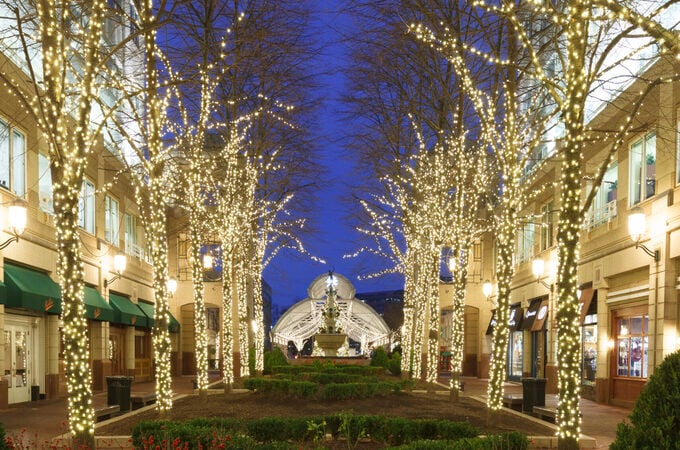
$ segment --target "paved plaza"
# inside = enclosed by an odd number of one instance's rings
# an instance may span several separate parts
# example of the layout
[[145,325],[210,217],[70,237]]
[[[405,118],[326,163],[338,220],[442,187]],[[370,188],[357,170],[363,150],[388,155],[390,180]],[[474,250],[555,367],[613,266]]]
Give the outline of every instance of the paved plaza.
[[[65,398],[56,400],[44,400],[15,405],[8,409],[0,411],[0,422],[5,428],[7,435],[17,435],[24,432],[30,442],[43,442],[67,432],[67,403]],[[615,437],[616,425],[626,417],[630,411],[626,409],[605,405],[582,399],[581,408],[583,417],[582,431],[584,435],[589,437],[589,448],[606,449]],[[487,379],[464,378],[465,388],[463,395],[474,397],[482,401],[486,398]],[[173,392],[179,395],[193,393],[192,376],[173,378]],[[155,383],[133,383],[132,388],[132,395],[155,392]],[[505,386],[505,393],[513,395],[522,395],[522,387],[520,383],[508,382]],[[93,395],[93,402],[96,408],[106,406],[106,392]],[[557,401],[556,395],[546,394],[546,406],[556,406]]]

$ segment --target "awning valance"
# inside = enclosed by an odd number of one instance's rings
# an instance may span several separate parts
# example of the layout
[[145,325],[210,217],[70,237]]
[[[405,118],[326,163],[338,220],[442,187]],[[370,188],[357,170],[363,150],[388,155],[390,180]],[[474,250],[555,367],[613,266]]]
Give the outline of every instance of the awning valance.
[[110,322],[115,321],[115,313],[113,309],[105,300],[97,290],[89,286],[85,286],[84,291],[85,314],[87,318],[97,320]]
[[61,294],[59,286],[45,273],[22,267],[13,265],[6,262],[4,268],[4,274],[7,291],[7,296],[5,305],[9,307],[20,307],[50,314],[61,314]]
[[[155,320],[155,307],[153,304],[141,301],[139,303],[140,308],[143,310],[149,321],[150,327],[153,327]],[[168,330],[172,333],[178,333],[180,328],[180,324],[172,314],[168,311],[169,319]]]
[[141,327],[148,327],[148,321],[146,316],[140,308],[128,298],[117,294],[110,293],[109,296],[110,303],[115,312],[114,318],[114,322],[126,325]]

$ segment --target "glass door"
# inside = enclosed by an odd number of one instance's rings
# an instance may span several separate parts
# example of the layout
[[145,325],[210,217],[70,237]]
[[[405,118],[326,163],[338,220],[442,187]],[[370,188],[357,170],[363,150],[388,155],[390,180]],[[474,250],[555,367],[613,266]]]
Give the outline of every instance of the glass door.
[[4,333],[5,341],[5,359],[4,376],[8,383],[8,403],[17,403],[30,401],[30,387],[29,383],[30,371],[29,339],[30,337],[28,327],[17,325],[6,325]]

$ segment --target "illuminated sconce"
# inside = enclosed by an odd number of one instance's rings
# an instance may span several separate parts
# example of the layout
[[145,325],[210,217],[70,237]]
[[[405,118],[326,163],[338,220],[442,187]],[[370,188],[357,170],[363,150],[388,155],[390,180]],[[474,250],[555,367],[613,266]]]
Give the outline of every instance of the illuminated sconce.
[[212,255],[206,253],[206,254],[203,255],[203,268],[206,270],[211,270],[213,267],[214,260]]
[[552,291],[552,285],[547,283],[540,278],[544,276],[543,275],[545,270],[545,263],[542,259],[538,258],[532,261],[532,272],[535,278],[537,283],[539,283],[548,289]]
[[172,296],[176,293],[178,285],[177,280],[173,278],[169,278],[166,285],[167,289],[171,296]]
[[640,243],[640,241],[646,229],[646,216],[641,207],[635,207],[630,212],[628,216],[628,227],[629,233],[635,244],[635,248],[641,248],[645,253],[654,258],[657,263],[660,259],[660,252],[658,249],[652,250]]
[[[123,254],[118,254],[113,257],[113,269],[116,274],[113,278],[104,280],[104,287],[106,288],[114,282],[121,277],[122,273],[125,271],[127,262],[126,256]],[[107,265],[104,262],[103,265]]]
[[454,256],[450,256],[448,260],[448,267],[451,272],[453,272],[456,268],[456,259]]
[[614,349],[615,345],[615,344],[614,340],[610,339],[607,342],[607,346],[610,350]]
[[8,207],[8,224],[12,235],[13,236],[6,241],[0,244],[0,250],[4,249],[12,243],[19,241],[19,237],[25,230],[27,222],[27,209],[25,205],[22,201],[17,200]]
[[489,300],[493,291],[493,284],[488,280],[487,280],[483,283],[482,287],[482,291],[485,297]]

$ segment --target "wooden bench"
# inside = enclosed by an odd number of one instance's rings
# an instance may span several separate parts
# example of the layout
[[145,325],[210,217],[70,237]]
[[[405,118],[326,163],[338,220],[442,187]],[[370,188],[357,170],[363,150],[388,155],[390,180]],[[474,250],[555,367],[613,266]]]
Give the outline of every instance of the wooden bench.
[[95,422],[100,422],[100,421],[108,419],[117,415],[120,413],[120,405],[111,405],[101,408],[95,409]]
[[131,403],[131,409],[134,410],[152,404],[156,402],[156,393],[138,393],[140,394],[135,394],[130,397]]
[[523,396],[511,395],[504,395],[502,400],[503,406],[520,412],[522,411],[523,400]]

